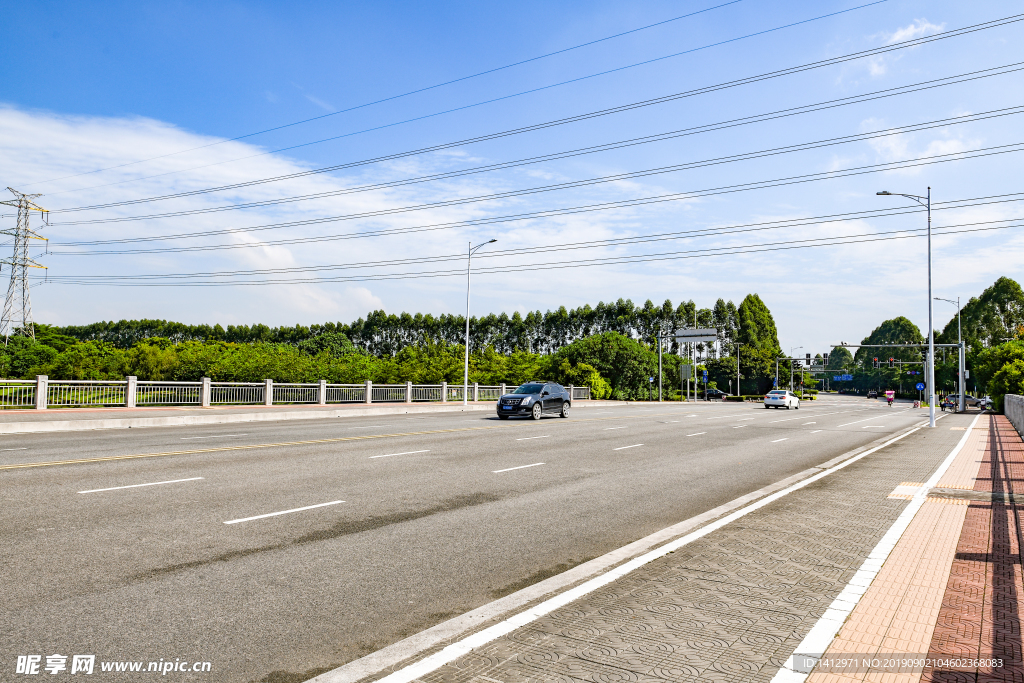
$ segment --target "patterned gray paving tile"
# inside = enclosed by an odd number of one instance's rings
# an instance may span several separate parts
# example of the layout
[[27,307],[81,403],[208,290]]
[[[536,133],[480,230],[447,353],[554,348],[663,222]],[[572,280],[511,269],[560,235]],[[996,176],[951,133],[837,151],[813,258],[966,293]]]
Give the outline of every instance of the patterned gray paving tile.
[[915,442],[908,440],[825,478],[642,568],[569,605],[420,679],[425,683],[534,683],[556,681],[561,683],[766,682],[770,680],[906,505],[885,497],[901,481],[924,481],[948,449],[934,448],[935,440]]

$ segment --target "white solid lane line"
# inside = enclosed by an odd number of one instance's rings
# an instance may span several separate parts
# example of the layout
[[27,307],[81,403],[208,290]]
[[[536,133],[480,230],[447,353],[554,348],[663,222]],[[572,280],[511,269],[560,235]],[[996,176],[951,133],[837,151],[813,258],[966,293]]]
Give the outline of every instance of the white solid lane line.
[[771,443],[777,443],[783,441],[788,440],[788,437],[784,438],[783,438],[771,441]]
[[614,427],[606,428],[603,430],[614,430],[619,429],[626,428],[626,426],[620,426],[618,427]]
[[614,451],[626,449],[642,446],[645,444],[633,444],[635,445],[632,445],[616,448],[612,450]]
[[548,438],[551,436],[549,435],[545,435],[541,436],[537,436],[527,437],[517,438],[516,440],[518,441],[523,440],[527,440],[544,438]]
[[211,439],[216,438],[223,438],[244,436],[248,436],[248,434],[228,434],[226,435],[200,436],[196,437],[181,437],[181,440]]
[[699,433],[689,434],[685,436],[691,437],[690,436],[704,435],[708,432],[701,432]]
[[862,426],[862,428],[883,428],[886,426],[884,425],[864,425],[866,426]]
[[190,481],[200,480],[204,477],[193,477],[184,479],[164,481],[140,484],[114,487],[99,489],[79,491],[78,493],[83,494],[116,490],[152,486],[176,483]]
[[266,518],[297,512],[344,503],[346,501],[339,500],[329,502],[276,512],[263,514],[250,517],[226,521],[223,523],[229,525]]
[[499,473],[521,469],[527,468],[544,465],[546,463],[536,463],[528,465],[514,467],[493,471],[491,473]]
[[369,459],[388,457],[410,454],[415,454],[429,452],[429,448],[425,450],[421,450],[408,452],[404,452],[391,454],[387,454],[374,456],[370,456]]

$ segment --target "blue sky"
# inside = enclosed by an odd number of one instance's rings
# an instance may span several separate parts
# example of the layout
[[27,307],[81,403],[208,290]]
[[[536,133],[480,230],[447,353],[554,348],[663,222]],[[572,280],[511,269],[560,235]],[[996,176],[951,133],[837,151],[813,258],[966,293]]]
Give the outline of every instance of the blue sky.
[[[805,150],[556,191],[395,213],[398,208],[651,169],[1024,106],[1022,71],[810,113],[609,151],[379,190],[338,194],[342,190],[571,150],[879,91],[1020,62],[1024,22],[858,60],[566,125],[328,173],[166,201],[62,214],[63,209],[198,190],[418,149],[725,82],[1009,16],[1020,9],[1008,2],[888,1],[751,37],[744,36],[864,5],[860,2],[740,2],[497,72],[256,136],[224,142],[260,130],[328,114],[723,4],[712,2],[585,3],[21,3],[9,6],[0,56],[5,71],[0,98],[0,180],[52,208],[50,254],[41,256],[52,281],[32,289],[36,320],[63,325],[142,316],[199,322],[291,324],[353,319],[378,306],[390,312],[462,312],[465,278],[451,277],[219,287],[86,286],[59,281],[71,277],[242,272],[249,279],[282,278],[255,271],[292,267],[299,278],[458,269],[460,261],[417,262],[462,253],[467,243],[499,239],[490,249],[528,249],[703,230],[694,237],[480,258],[474,264],[520,269],[474,276],[473,314],[535,310],[618,299],[693,300],[702,307],[757,291],[775,314],[783,344],[821,352],[830,342],[859,340],[884,319],[907,314],[924,329],[927,319],[923,239],[905,240],[710,256],[693,250],[742,251],[750,245],[921,228],[925,218],[915,213],[729,233],[733,226],[908,206],[905,201],[874,196],[879,189],[920,194],[931,184],[936,202],[1020,193],[1021,152],[909,167],[915,160],[1022,142],[1019,113]],[[966,300],[1004,274],[1022,281],[1020,227],[935,237],[935,295]],[[902,169],[594,212],[356,239],[327,239],[333,235],[413,228],[693,191],[892,162]],[[1022,215],[1022,203],[1003,200],[935,212],[935,226],[999,227]],[[522,270],[543,263],[668,253],[690,256],[601,266]],[[327,192],[333,196],[245,209],[137,220],[124,219],[161,212],[185,212]],[[188,246],[194,250],[110,254],[129,245],[65,244],[205,232],[222,234],[135,243],[136,250]],[[510,95],[724,41],[732,42],[520,96]],[[388,214],[256,231],[251,227],[383,210]],[[311,268],[407,259],[405,263],[344,270]],[[936,326],[947,322],[954,309],[937,302]]]

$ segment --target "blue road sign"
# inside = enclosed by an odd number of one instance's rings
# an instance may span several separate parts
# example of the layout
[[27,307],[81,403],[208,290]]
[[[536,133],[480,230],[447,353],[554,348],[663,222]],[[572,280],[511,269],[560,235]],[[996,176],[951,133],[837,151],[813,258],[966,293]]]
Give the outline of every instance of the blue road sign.
[[919,381],[916,385],[916,389],[920,391],[924,390],[925,388],[925,384]]
[[707,372],[705,369],[703,372],[703,381],[706,382],[707,382]]
[[853,378],[853,376],[849,374],[845,374],[841,375],[837,375],[833,377],[833,381],[851,381]]

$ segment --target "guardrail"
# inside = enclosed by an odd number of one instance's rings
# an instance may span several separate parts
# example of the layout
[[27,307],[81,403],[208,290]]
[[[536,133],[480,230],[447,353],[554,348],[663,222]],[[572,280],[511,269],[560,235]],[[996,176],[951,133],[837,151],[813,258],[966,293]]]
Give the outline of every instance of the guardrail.
[[[122,381],[76,380],[50,380],[44,374],[33,380],[0,380],[0,409],[41,409],[65,407],[122,407],[264,405],[298,404],[385,403],[462,402],[464,393],[469,401],[495,401],[509,389],[505,384],[492,386],[474,383],[465,388],[460,384],[415,385],[411,383],[374,385],[370,380],[360,384],[330,384],[323,380],[317,383],[275,383],[269,379],[256,383],[234,382],[213,382],[207,377],[198,382],[140,381],[131,375]],[[589,400],[591,388],[569,386],[571,400]]]
[[1020,435],[1024,436],[1024,396],[1009,394],[1004,395],[1004,414]]

